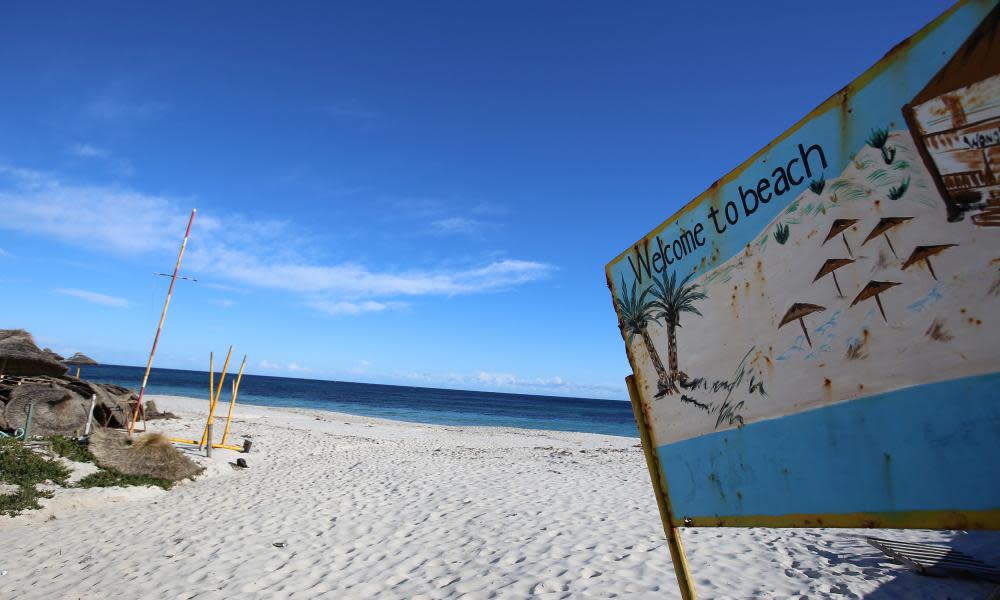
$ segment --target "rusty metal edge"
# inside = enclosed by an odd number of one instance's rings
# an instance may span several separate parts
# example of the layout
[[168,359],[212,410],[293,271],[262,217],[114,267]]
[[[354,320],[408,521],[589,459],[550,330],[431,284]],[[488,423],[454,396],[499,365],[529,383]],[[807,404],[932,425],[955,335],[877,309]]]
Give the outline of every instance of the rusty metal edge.
[[864,512],[837,514],[805,514],[726,516],[694,516],[684,517],[683,523],[688,526],[703,527],[834,528],[936,529],[951,530],[1000,530],[1000,509],[979,511],[910,511],[888,512]]
[[666,484],[658,458],[651,440],[649,426],[645,417],[645,412],[638,388],[635,384],[634,375],[629,375],[625,379],[638,429],[654,494],[656,500],[679,588],[682,600],[696,600],[697,595],[690,573],[679,530],[673,520],[673,513]]
[[763,155],[795,133],[811,120],[831,110],[854,95],[855,91],[863,88],[889,67],[899,53],[900,55],[916,42],[922,39],[960,8],[973,3],[982,3],[991,4],[993,0],[960,0],[921,29],[897,44],[878,61],[782,133],[735,168],[713,183],[703,192],[690,201],[647,234],[619,254],[605,266],[606,277],[611,281],[611,268],[636,248],[652,239],[685,214],[695,209],[704,199],[720,190],[726,184],[736,179]]

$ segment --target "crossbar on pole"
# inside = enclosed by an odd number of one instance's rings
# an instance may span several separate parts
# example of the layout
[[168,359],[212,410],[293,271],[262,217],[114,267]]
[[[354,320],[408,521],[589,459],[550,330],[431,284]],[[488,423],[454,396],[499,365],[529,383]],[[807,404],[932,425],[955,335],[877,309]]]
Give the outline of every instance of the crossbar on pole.
[[169,306],[173,289],[187,244],[192,224],[196,214],[196,209],[193,209],[191,213],[170,284],[168,290],[165,302],[156,332],[144,375],[137,402],[128,430],[128,435],[131,436],[140,413],[145,390],[148,380],[158,342]]

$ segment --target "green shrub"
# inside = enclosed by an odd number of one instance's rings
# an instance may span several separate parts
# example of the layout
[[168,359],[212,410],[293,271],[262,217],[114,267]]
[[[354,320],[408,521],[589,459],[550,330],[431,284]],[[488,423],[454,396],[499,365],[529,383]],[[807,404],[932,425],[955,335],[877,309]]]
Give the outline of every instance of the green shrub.
[[172,481],[144,475],[127,475],[113,470],[103,469],[98,472],[87,476],[80,480],[75,487],[86,488],[105,487],[152,486],[160,487],[165,490],[169,490],[174,485]]
[[51,445],[53,451],[60,456],[76,462],[82,462],[95,463],[95,458],[81,443],[74,439],[61,436],[49,436],[46,439]]
[[0,495],[0,514],[15,516],[24,510],[40,508],[37,499],[51,497],[51,493],[38,491],[35,486],[46,481],[50,481],[59,485],[66,485],[66,480],[69,475],[69,469],[53,460],[49,460],[32,451],[19,441],[8,438],[0,438],[0,482],[19,486],[19,491],[12,495]]

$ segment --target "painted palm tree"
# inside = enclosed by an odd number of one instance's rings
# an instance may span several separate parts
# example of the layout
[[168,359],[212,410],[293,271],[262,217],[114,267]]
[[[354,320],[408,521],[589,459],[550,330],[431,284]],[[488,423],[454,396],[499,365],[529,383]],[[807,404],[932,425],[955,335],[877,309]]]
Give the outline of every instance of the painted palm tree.
[[659,323],[658,318],[654,316],[652,304],[647,298],[651,290],[648,288],[637,295],[637,285],[634,281],[632,287],[628,288],[623,275],[620,296],[615,299],[620,319],[620,326],[630,345],[636,336],[641,336],[643,342],[656,370],[661,389],[668,380],[668,375],[648,333],[648,326],[650,322]]
[[695,306],[695,302],[707,298],[706,294],[700,290],[697,284],[687,285],[695,273],[689,273],[681,282],[677,281],[676,272],[669,273],[665,270],[660,279],[653,279],[653,285],[650,289],[653,299],[651,305],[656,317],[664,320],[667,328],[668,341],[669,378],[667,385],[668,390],[678,391],[677,382],[680,376],[677,351],[676,330],[680,325],[681,314],[685,312],[703,316]]

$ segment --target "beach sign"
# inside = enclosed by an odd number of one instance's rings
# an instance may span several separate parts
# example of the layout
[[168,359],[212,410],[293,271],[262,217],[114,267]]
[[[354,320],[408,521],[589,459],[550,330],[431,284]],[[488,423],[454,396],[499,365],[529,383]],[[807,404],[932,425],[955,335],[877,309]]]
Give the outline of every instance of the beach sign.
[[888,53],[882,60],[606,265],[606,275],[633,374],[629,383],[665,526],[868,527],[1000,529],[1000,162],[1000,11],[995,0],[961,2]]

